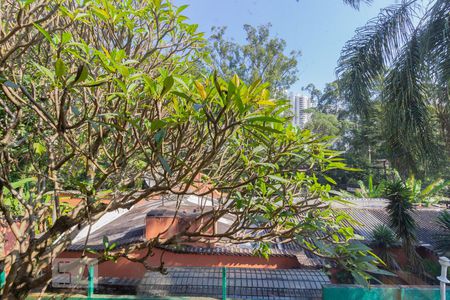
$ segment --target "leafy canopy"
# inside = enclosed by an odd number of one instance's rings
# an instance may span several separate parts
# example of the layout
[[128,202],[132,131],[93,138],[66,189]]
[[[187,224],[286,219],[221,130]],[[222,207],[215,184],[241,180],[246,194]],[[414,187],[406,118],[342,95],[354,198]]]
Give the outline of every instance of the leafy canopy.
[[[450,37],[448,12],[450,11],[450,3],[446,0],[424,1],[402,1],[381,11],[379,15],[357,30],[356,35],[347,43],[342,51],[337,70],[340,80],[342,93],[353,108],[362,118],[368,117],[376,86],[381,82],[380,99],[383,105],[382,113],[384,117],[383,138],[387,143],[391,161],[406,177],[409,172],[418,173],[429,173],[443,165],[448,166],[450,149],[449,104],[450,106],[448,85],[450,81],[449,46]],[[363,1],[346,1],[355,6]]]
[[246,33],[246,43],[240,44],[232,40],[226,39],[226,27],[213,27],[213,33],[209,39],[210,47],[206,50],[210,53],[211,59],[211,63],[210,69],[216,69],[223,76],[231,76],[236,73],[245,83],[249,84],[257,80],[270,84],[269,88],[274,95],[281,95],[298,80],[297,60],[300,55],[300,51],[293,51],[286,53],[286,44],[285,40],[271,36],[270,32],[271,24],[257,26],[256,28],[250,25],[244,25],[244,29]]
[[[255,252],[268,257],[272,241],[297,242],[303,248],[344,265],[362,282],[372,277],[366,271],[377,272],[377,260],[369,255],[368,248],[357,243],[348,244],[355,236],[348,216],[330,209],[329,204],[340,199],[329,194],[332,186],[321,181],[335,182],[325,173],[334,169],[347,169],[324,139],[291,126],[284,113],[289,107],[287,102],[271,98],[267,83],[257,80],[245,85],[237,75],[226,80],[214,75],[197,76],[198,51],[205,43],[196,25],[188,24],[182,13],[184,6],[176,7],[167,1],[31,1],[1,4],[0,59],[0,213],[16,238],[13,251],[2,257],[8,272],[3,295],[25,297],[32,289],[45,288],[51,276],[50,265],[53,258],[63,252],[81,228],[88,228],[106,213],[121,208],[130,208],[141,200],[164,195],[180,196],[173,204],[179,208],[185,195],[215,196],[213,210],[201,206],[199,219],[205,220],[196,231],[186,230],[166,239],[156,238],[119,247],[109,237],[104,238],[105,250],[100,259],[130,259],[129,254],[141,249],[145,254],[138,260],[151,270],[161,270],[162,266],[148,265],[145,261],[156,247],[181,245],[186,242],[204,242],[253,243]],[[234,221],[225,233],[210,232],[209,228],[227,213]],[[67,189],[78,190],[80,202],[71,207],[63,204],[61,192]],[[210,187],[195,194],[193,188],[199,182]],[[150,183],[143,188],[143,177]]]

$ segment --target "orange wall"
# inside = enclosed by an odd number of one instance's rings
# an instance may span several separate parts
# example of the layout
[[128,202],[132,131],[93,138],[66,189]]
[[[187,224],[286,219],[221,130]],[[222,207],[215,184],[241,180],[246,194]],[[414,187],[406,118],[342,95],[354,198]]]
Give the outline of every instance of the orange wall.
[[[299,268],[301,266],[295,257],[273,257],[268,260],[259,257],[249,256],[219,255],[184,254],[165,251],[155,248],[153,256],[147,259],[150,265],[155,267],[159,266],[161,255],[164,262],[164,267],[222,267],[255,268],[282,269]],[[142,278],[145,272],[145,268],[139,263],[132,262],[124,258],[120,258],[116,263],[110,261],[99,264],[99,276],[132,278]],[[58,257],[63,258],[75,258],[80,257],[81,252],[64,252]],[[143,250],[137,253],[143,255]]]
[[[145,234],[147,241],[156,238],[160,233],[161,235],[159,238],[163,240],[168,239],[172,237],[178,233],[186,230],[189,232],[197,232],[206,222],[203,218],[199,220],[196,220],[195,217],[186,217],[182,218],[178,217],[167,216],[161,217],[155,216],[146,217],[146,225]],[[211,227],[206,230],[207,233],[212,234],[215,230]]]
[[149,240],[155,238],[161,233],[160,239],[165,239],[170,237],[176,234],[179,230],[183,230],[186,228],[180,228],[179,219],[170,217],[146,217],[146,227],[145,231],[146,239]]

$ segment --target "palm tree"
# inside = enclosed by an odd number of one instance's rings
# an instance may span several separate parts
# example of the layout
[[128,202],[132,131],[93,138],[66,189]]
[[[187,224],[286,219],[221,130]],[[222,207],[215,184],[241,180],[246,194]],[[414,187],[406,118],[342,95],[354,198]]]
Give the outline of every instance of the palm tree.
[[421,270],[421,261],[420,257],[415,250],[416,242],[417,242],[416,231],[417,226],[413,217],[414,209],[411,201],[412,197],[411,191],[402,181],[398,180],[398,181],[389,182],[386,186],[386,197],[389,201],[389,202],[386,208],[389,216],[389,225],[395,233],[398,238],[401,239],[402,246],[414,269],[417,271]]
[[372,240],[370,245],[375,251],[378,256],[385,262],[387,267],[392,270],[399,270],[400,268],[393,255],[388,250],[391,249],[399,245],[398,239],[393,231],[387,226],[383,224],[375,226],[372,232]]
[[447,256],[450,252],[450,214],[448,211],[444,211],[439,215],[438,219],[438,223],[443,231],[435,235],[434,238],[436,245],[436,250],[441,253]]
[[[392,163],[405,174],[409,171],[416,171],[421,165],[426,169],[436,165],[440,158],[445,157],[439,154],[440,149],[437,140],[444,144],[450,154],[450,102],[449,98],[450,72],[450,1],[446,0],[404,0],[399,4],[393,5],[381,11],[379,15],[357,30],[356,34],[343,48],[337,69],[341,90],[355,112],[358,112],[361,118],[366,118],[370,113],[371,101],[373,89],[381,82],[382,86],[381,93],[377,96],[383,104],[383,113],[385,117],[384,138],[389,146]],[[346,0],[345,2],[357,8],[361,2],[372,2],[359,0]]]
[[359,9],[361,1],[362,2],[366,3],[370,3],[374,0],[344,0],[344,3],[348,4],[355,8],[355,9]]

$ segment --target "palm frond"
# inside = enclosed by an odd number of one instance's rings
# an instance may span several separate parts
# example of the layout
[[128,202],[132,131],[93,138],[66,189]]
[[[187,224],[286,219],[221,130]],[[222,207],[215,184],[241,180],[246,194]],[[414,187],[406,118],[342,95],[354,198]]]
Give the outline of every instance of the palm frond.
[[[422,43],[424,50],[423,49],[425,55],[424,60],[426,60],[431,71],[434,75],[434,79],[438,81],[438,82],[447,86],[450,79],[450,2],[447,0],[438,0],[430,10],[429,15],[422,31]],[[447,95],[447,102],[448,100],[448,93]]]
[[411,39],[405,46],[387,75],[385,81],[385,85],[382,93],[382,97],[385,107],[385,126],[389,148],[395,166],[404,172],[410,170],[416,172],[418,161],[429,167],[438,161],[438,149],[433,136],[433,131],[430,114],[427,101],[428,97],[426,75],[422,58],[422,53],[423,49],[416,35],[413,35]]
[[370,245],[374,250],[379,257],[385,262],[388,268],[392,270],[396,270],[400,269],[400,268],[393,254],[389,250],[399,245],[398,239],[395,234],[387,225],[382,224],[375,227],[372,232],[372,239]]
[[370,97],[370,92],[380,75],[382,75],[389,64],[396,55],[398,51],[407,40],[409,35],[414,29],[412,18],[414,11],[414,1],[408,1],[400,4],[391,6],[381,11],[377,17],[371,20],[363,27],[357,29],[356,34],[351,40],[347,42],[343,49],[338,63],[337,72],[340,82],[340,87],[347,99],[356,111],[367,116]]
[[372,246],[370,247],[383,248],[392,248],[398,246],[399,244],[398,240],[391,228],[384,224],[380,224],[376,226],[375,226],[372,232],[372,237],[371,235],[372,240],[370,244]]
[[344,3],[349,5],[356,9],[359,9],[362,2],[363,3],[369,4],[373,2],[373,0],[344,0]]

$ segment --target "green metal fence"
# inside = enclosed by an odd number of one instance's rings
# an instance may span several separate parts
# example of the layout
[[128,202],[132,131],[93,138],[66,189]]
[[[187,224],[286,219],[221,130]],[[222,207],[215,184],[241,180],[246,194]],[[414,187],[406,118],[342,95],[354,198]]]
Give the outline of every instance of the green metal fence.
[[[56,295],[46,295],[40,299],[48,300],[49,299],[67,299],[74,300],[99,299],[106,300],[113,299],[130,300],[139,299],[143,299],[142,297],[129,295],[123,296],[101,295],[94,295],[94,266],[89,266],[88,275],[87,296],[82,296]],[[227,271],[226,267],[222,267],[222,299],[225,300],[227,299]],[[146,300],[158,299],[171,300],[179,300],[190,299],[185,297],[155,297],[153,298],[145,297]],[[0,276],[0,287],[2,288],[4,284],[5,273],[1,271]],[[29,297],[29,300],[33,300],[41,296],[35,296],[33,295]]]
[[[379,299],[388,300],[440,300],[440,293],[439,286],[435,287],[419,286],[373,286],[369,288],[365,288],[353,285],[343,285],[325,285],[322,291],[322,300],[337,300],[341,299],[348,300],[381,300]],[[446,295],[448,300],[450,298],[450,288],[447,288]]]
[[105,300],[191,300],[186,297],[152,297],[154,298],[146,297],[133,296],[127,295],[128,296],[112,295],[94,295],[90,297],[84,296],[57,295],[49,295],[45,294],[44,296],[38,295],[33,295],[29,296],[26,300],[34,300],[38,299],[45,300],[88,300],[92,299]]

